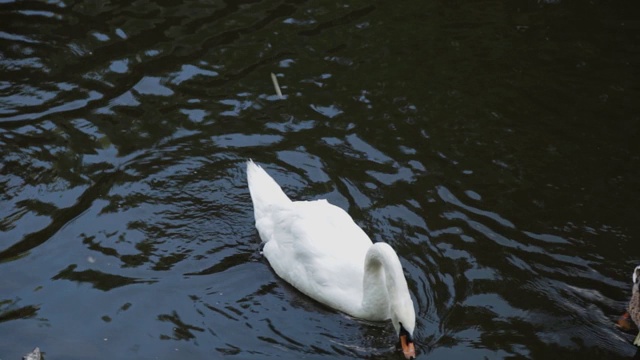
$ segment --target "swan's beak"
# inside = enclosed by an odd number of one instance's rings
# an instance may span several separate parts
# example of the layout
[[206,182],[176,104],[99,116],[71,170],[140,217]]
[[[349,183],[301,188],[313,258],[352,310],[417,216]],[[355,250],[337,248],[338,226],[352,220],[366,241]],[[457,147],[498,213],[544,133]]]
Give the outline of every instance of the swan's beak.
[[415,353],[414,343],[412,341],[408,341],[407,339],[407,335],[401,335],[400,338],[400,342],[405,359],[415,359],[416,356]]

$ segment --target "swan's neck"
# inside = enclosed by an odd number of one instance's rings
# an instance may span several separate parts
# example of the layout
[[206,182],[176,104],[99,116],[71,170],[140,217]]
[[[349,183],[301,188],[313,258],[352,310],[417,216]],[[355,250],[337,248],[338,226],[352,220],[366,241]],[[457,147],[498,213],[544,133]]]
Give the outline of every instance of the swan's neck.
[[407,301],[404,298],[409,296],[408,288],[400,262],[395,252],[387,243],[376,243],[371,246],[366,255],[365,262],[363,288],[362,313],[368,315],[364,317],[374,320],[385,320],[391,318],[396,306],[400,306]]

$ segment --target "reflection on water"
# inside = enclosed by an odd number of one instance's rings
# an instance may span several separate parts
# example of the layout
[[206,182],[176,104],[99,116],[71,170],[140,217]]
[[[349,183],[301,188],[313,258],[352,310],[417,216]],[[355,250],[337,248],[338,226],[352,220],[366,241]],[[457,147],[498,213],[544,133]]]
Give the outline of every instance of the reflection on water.
[[[419,357],[440,358],[566,357],[595,358],[630,357],[636,352],[629,335],[612,327],[630,295],[630,273],[637,263],[639,173],[637,68],[640,64],[637,26],[625,4],[515,1],[508,4],[486,1],[472,4],[413,1],[406,3],[264,1],[43,3],[6,1],[0,4],[0,152],[0,354],[16,359],[38,346],[51,358],[175,358],[237,355],[243,358],[396,358],[392,326],[353,319],[313,302],[276,277],[261,256],[242,164],[249,157],[264,165],[293,199],[324,198],[348,210],[374,241],[389,241],[401,256],[418,315],[416,335]],[[286,99],[281,101],[273,91],[269,73],[276,73]]]

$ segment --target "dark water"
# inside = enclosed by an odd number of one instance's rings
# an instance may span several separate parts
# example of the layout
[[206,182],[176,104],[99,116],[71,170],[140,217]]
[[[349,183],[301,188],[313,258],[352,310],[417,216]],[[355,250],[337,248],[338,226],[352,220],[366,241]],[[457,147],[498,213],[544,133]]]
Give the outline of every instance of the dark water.
[[[640,262],[640,13],[635,1],[274,1],[137,1],[1,1],[0,12],[0,359],[17,359],[39,345],[50,359],[209,359],[229,355],[238,359],[293,358],[397,358],[392,326],[355,320],[314,303],[277,278],[260,255],[243,165],[251,157],[272,173],[293,199],[325,198],[348,210],[373,239],[390,242],[400,255],[416,305],[419,358],[439,359],[522,358],[617,358],[634,356],[633,335],[620,332],[612,325],[630,297],[631,270]],[[286,99],[276,97],[269,73],[277,73]]]

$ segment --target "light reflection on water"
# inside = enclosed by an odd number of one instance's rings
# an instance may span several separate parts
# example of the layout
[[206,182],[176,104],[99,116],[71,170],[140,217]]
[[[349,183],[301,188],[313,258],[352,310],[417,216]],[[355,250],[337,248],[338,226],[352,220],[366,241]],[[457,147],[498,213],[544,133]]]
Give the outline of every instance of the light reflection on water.
[[[324,198],[348,210],[373,240],[390,242],[401,256],[418,315],[416,335],[419,356],[433,358],[571,357],[606,358],[634,355],[631,336],[612,327],[630,295],[629,273],[636,264],[638,190],[637,91],[632,80],[640,58],[627,45],[639,39],[624,22],[624,11],[604,3],[529,2],[461,4],[414,2],[405,4],[264,2],[152,4],[144,1],[130,4],[4,2],[0,8],[6,23],[0,33],[0,151],[0,354],[16,359],[39,345],[49,358],[175,358],[237,355],[243,358],[396,358],[392,326],[355,320],[313,302],[276,277],[260,254],[244,172],[244,160],[251,158],[264,165],[294,200]],[[286,99],[275,96],[269,73],[277,74]],[[614,34],[605,45],[599,34]]]

